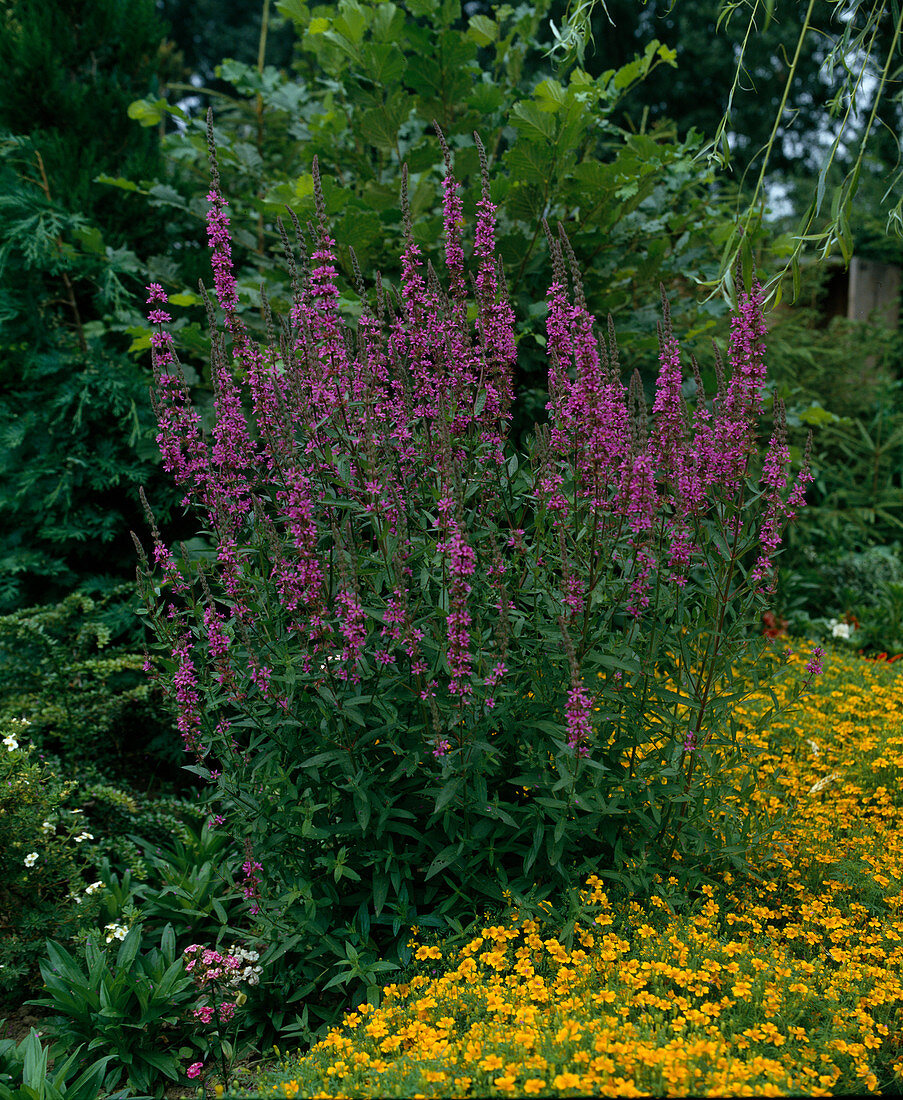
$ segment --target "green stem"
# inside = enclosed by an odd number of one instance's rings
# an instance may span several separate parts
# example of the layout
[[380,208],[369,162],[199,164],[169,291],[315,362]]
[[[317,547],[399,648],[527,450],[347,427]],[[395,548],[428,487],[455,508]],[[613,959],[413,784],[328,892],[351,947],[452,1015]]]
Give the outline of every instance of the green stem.
[[[262,75],[264,70],[269,20],[270,0],[264,0],[258,51],[257,65],[258,73]],[[257,93],[255,109],[256,117],[256,142],[258,155],[262,157],[264,132],[264,113],[262,93]],[[264,218],[262,211],[258,216],[257,253],[262,256],[265,250]],[[259,190],[257,195],[262,198],[263,192]]]

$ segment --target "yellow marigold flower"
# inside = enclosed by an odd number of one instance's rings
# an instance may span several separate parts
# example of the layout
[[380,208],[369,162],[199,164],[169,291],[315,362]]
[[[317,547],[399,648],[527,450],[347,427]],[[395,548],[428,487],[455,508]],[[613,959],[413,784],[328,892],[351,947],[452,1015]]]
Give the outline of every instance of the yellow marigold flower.
[[504,1065],[503,1059],[497,1055],[489,1055],[478,1063],[480,1068],[487,1072],[499,1069]]
[[553,1085],[555,1089],[577,1088],[580,1084],[581,1078],[579,1074],[569,1072],[565,1072],[555,1076],[553,1080]]
[[514,1090],[516,1086],[516,1077],[508,1075],[494,1079],[494,1083],[496,1087],[506,1091]]
[[569,1021],[560,1028],[555,1037],[555,1041],[559,1043],[564,1042],[572,1038],[576,1041],[581,1038],[581,1033],[579,1025],[573,1021]]
[[283,1084],[284,1096],[290,1100],[295,1097],[296,1097],[300,1087],[297,1080],[294,1079]]
[[540,1078],[529,1078],[524,1083],[524,1092],[528,1095],[532,1095],[539,1092],[545,1088],[545,1080]]
[[415,952],[415,958],[418,960],[433,959],[441,959],[442,955],[441,950],[435,946],[425,947],[427,946],[422,946]]

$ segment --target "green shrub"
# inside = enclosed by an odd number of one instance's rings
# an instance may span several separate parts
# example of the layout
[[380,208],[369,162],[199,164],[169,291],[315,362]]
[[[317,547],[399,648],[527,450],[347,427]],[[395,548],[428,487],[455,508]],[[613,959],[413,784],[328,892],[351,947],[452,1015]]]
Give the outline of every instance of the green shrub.
[[834,553],[842,550],[861,551],[871,546],[891,544],[903,535],[903,381],[886,388],[878,402],[861,417],[837,419],[824,425],[817,435],[813,464],[814,483],[811,494],[811,510],[797,533],[797,540]]
[[118,585],[96,596],[76,591],[57,604],[28,608],[0,617],[0,721],[23,713],[30,719],[29,735],[45,754],[59,758],[71,772],[129,786],[140,791],[189,785],[181,766],[184,756],[174,729],[172,714],[160,691],[148,682],[143,654],[134,650],[134,612],[137,602],[133,585]]
[[0,992],[20,994],[36,985],[39,960],[48,934],[70,942],[93,925],[100,908],[97,891],[86,892],[94,881],[85,845],[90,839],[77,808],[69,808],[75,783],[64,780],[37,756],[33,745],[26,742],[28,721],[6,720],[0,727],[5,736],[0,744]]

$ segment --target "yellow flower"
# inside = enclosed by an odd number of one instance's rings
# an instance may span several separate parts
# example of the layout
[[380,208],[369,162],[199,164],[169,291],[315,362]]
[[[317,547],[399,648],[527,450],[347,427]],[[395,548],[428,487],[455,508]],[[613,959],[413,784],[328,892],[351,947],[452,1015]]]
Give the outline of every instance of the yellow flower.
[[494,1079],[494,1083],[497,1088],[507,1091],[513,1090],[516,1086],[516,1077],[508,1075]]
[[485,1071],[489,1072],[498,1069],[502,1067],[504,1063],[502,1058],[497,1055],[489,1055],[478,1063],[479,1067]]
[[418,960],[433,959],[441,959],[442,955],[441,950],[435,946],[425,947],[427,946],[422,946],[415,952],[415,958]]
[[578,1086],[581,1080],[580,1075],[568,1072],[556,1075],[553,1081],[553,1086],[557,1089],[573,1088]]
[[528,1096],[539,1092],[545,1088],[545,1080],[538,1078],[530,1078],[525,1081],[524,1086],[524,1091]]

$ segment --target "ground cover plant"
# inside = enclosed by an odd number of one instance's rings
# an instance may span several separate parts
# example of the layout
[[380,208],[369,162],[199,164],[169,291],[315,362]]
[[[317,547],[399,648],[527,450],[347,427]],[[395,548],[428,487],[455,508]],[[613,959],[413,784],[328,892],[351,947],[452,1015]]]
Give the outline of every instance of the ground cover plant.
[[[903,1053],[896,1005],[903,994],[903,943],[900,931],[903,858],[899,777],[903,759],[903,681],[898,668],[830,646],[813,693],[766,734],[755,729],[755,715],[771,701],[765,691],[737,709],[743,732],[764,749],[754,803],[780,804],[792,811],[778,837],[779,847],[757,867],[757,876],[728,874],[688,895],[675,877],[660,879],[649,899],[637,900],[608,889],[597,875],[585,882],[586,917],[570,950],[553,921],[528,919],[512,905],[462,946],[451,947],[431,930],[413,928],[416,963],[403,982],[388,984],[379,1007],[363,1002],[311,1050],[292,1055],[226,1097],[630,1095],[833,1095],[885,1091],[898,1094],[903,1080]],[[794,641],[790,662],[800,668],[813,658],[813,646]],[[200,1079],[214,1083],[213,1066]]]
[[295,228],[301,271],[283,230],[295,297],[290,318],[265,347],[250,337],[238,313],[229,221],[208,123],[212,174],[208,218],[216,301],[208,300],[217,400],[209,445],[178,368],[164,287],[148,287],[163,460],[214,541],[215,551],[174,556],[151,518],[156,576],[142,548],[147,619],[159,639],[157,673],[178,707],[178,725],[198,775],[209,780],[218,815],[241,851],[255,934],[281,943],[283,980],[306,1023],[327,1024],[349,994],[376,998],[382,975],[407,963],[409,923],[457,927],[509,894],[528,910],[547,900],[571,938],[579,905],[575,883],[593,870],[642,893],[656,873],[675,874],[687,887],[727,867],[744,868],[776,824],[728,809],[756,786],[752,746],[739,744],[732,710],[763,676],[787,673],[764,659],[758,630],[783,529],[804,501],[806,465],[792,483],[780,402],[764,454],[756,441],[765,376],[764,325],[756,288],[741,292],[717,393],[685,408],[680,353],[663,296],[657,392],[648,412],[641,382],[621,383],[614,335],[596,340],[569,240],[545,227],[555,265],[547,302],[550,419],[524,456],[507,440],[517,343],[495,252],[495,211],[483,144],[474,136],[484,176],[474,232],[475,301],[469,304],[461,235],[463,215],[449,149],[436,126],[445,161],[445,292],[414,239],[405,183],[400,197],[407,241],[397,295],[376,278],[375,303],[356,270],[359,296],[369,305],[352,336],[338,310],[337,274],[316,162],[317,227]]

